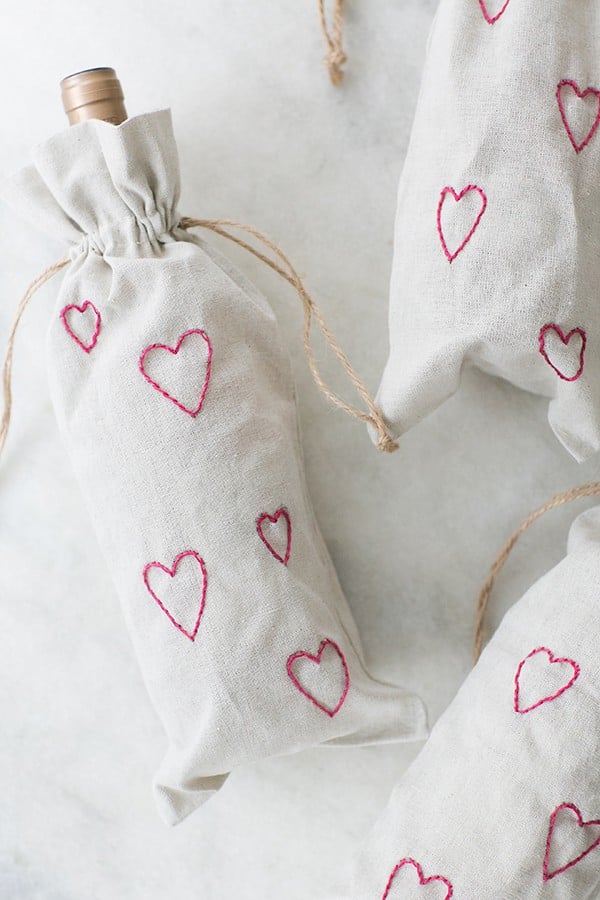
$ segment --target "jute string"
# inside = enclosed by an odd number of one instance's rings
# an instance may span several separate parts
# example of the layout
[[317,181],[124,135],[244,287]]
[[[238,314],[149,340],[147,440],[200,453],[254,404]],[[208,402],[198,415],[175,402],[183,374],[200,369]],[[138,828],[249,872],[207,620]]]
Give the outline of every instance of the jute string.
[[[281,249],[266,236],[254,228],[229,220],[208,220],[183,218],[179,225],[185,229],[196,227],[207,229],[243,248],[276,272],[294,288],[303,304],[304,316],[304,331],[303,338],[304,348],[310,370],[316,384],[327,399],[350,416],[371,425],[378,435],[377,447],[380,451],[390,453],[396,451],[399,445],[390,435],[381,411],[356,373],[350,362],[329,328],[319,307],[309,293],[296,269]],[[352,407],[332,392],[323,379],[317,366],[311,341],[311,326],[314,317],[327,343],[341,364],[351,382],[368,409],[368,413]],[[273,253],[279,263],[230,232],[229,228],[239,229],[254,238]]]
[[[184,218],[180,221],[180,227],[187,229],[198,227],[210,230],[243,248],[276,272],[294,288],[302,302],[304,311],[304,347],[309,367],[316,384],[329,401],[352,417],[370,424],[377,434],[377,446],[380,451],[391,453],[398,449],[398,445],[389,434],[382,412],[374,401],[330,330],[320,309],[309,293],[297,271],[287,256],[266,236],[254,228],[229,220],[208,220]],[[366,406],[368,413],[352,407],[330,390],[321,375],[316,362],[311,342],[311,328],[313,317],[317,321],[321,332]],[[53,264],[30,284],[20,302],[10,331],[3,369],[3,386],[4,406],[0,427],[0,455],[4,447],[10,422],[12,406],[11,376],[15,337],[22,316],[32,297],[43,284],[69,263],[70,259],[66,257]],[[250,235],[273,253],[275,260],[253,247],[249,243],[229,232],[229,228],[239,229]]]
[[475,664],[481,655],[484,637],[486,612],[489,604],[490,596],[496,578],[506,562],[513,548],[523,533],[535,522],[547,512],[572,501],[593,496],[600,495],[600,482],[590,482],[557,495],[526,518],[508,540],[498,555],[482,588],[477,601],[476,622],[473,646],[473,657]]
[[327,67],[332,84],[336,87],[340,85],[344,77],[343,65],[347,62],[347,57],[343,49],[343,12],[344,0],[333,0],[334,4],[332,19],[332,27],[330,32],[327,22],[325,10],[325,0],[318,0],[318,8],[321,28],[328,50],[324,60]]
[[3,368],[3,399],[4,403],[2,417],[0,421],[0,455],[4,447],[8,432],[12,408],[12,395],[11,384],[13,355],[16,332],[24,312],[33,296],[42,285],[70,262],[69,257],[64,257],[49,267],[30,284],[19,304],[10,330]]

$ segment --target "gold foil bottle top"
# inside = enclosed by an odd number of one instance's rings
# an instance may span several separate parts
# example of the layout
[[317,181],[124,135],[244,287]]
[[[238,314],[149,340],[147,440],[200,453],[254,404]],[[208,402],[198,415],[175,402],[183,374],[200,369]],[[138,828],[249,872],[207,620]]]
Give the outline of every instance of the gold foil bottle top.
[[86,70],[71,75],[61,80],[61,91],[64,108],[70,124],[76,124],[88,119],[98,119],[118,125],[127,119],[122,88],[114,69],[105,67]]

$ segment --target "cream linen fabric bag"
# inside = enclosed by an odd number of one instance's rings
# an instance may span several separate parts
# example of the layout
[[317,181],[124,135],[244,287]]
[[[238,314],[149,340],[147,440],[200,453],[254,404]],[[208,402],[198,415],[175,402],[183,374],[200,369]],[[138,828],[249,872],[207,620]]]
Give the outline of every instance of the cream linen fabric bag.
[[557,437],[578,461],[600,448],[600,315],[598,311],[600,204],[600,8],[595,0],[552,0],[441,0],[432,30],[410,144],[399,186],[390,305],[390,355],[377,398],[395,437],[412,427],[457,390],[463,368],[470,363],[529,391],[550,397],[549,421]]
[[571,529],[567,558],[537,582],[510,611],[450,707],[435,726],[427,744],[395,790],[358,861],[352,900],[533,900],[596,900],[600,895],[600,779],[597,772],[600,747],[600,633],[599,614],[600,566],[600,511],[598,507],[580,516]]
[[359,637],[313,515],[305,484],[291,371],[273,313],[264,298],[220,256],[178,226],[179,163],[168,110],[132,118],[118,127],[99,121],[86,122],[58,134],[34,152],[34,162],[4,187],[4,196],[32,220],[71,244],[71,262],[65,273],[48,336],[48,377],[59,427],[89,507],[96,533],[117,587],[147,687],[168,736],[168,750],[154,782],[161,815],[176,824],[220,788],[231,769],[248,760],[295,751],[314,744],[357,744],[422,738],[426,725],[419,699],[371,678],[365,668]]

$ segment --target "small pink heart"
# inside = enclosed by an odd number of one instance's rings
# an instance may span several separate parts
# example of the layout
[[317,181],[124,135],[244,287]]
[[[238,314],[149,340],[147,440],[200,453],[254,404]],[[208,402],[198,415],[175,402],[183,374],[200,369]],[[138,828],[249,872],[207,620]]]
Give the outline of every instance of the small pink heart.
[[[287,672],[291,680],[300,693],[308,699],[318,708],[332,718],[339,712],[347,696],[350,683],[348,667],[344,656],[338,645],[330,639],[326,639],[321,642],[317,654],[313,655],[305,651],[300,651],[293,654],[287,659]],[[334,705],[326,704],[322,699],[318,699],[314,692],[315,688],[319,689],[315,682],[319,680],[314,678],[314,673],[310,673],[310,690],[308,685],[309,675],[305,669],[303,674],[294,673],[294,668],[298,668],[302,661],[306,660],[317,666],[321,666],[323,655],[325,651],[336,653],[339,666],[339,672],[342,676],[343,686],[338,699]],[[331,683],[323,684],[323,690],[331,691]],[[323,677],[327,678],[332,673],[328,671]]]
[[[546,845],[546,850],[543,865],[543,881],[547,882],[581,862],[587,855],[600,846],[600,820],[584,821],[581,813],[576,805],[569,803],[563,803],[556,808],[551,816]],[[553,840],[559,814],[561,818],[561,828],[564,837],[564,830],[566,826],[572,831],[574,843],[579,843],[581,847],[581,836],[577,829],[589,830],[589,836],[590,842],[588,846],[583,848],[577,855],[558,868],[551,870],[549,861],[552,850]],[[562,815],[566,810],[568,814],[568,818]],[[574,821],[571,813],[576,817]]]
[[69,335],[78,345],[85,352],[89,354],[96,345],[101,327],[101,317],[100,313],[91,301],[85,301],[81,306],[74,304],[69,304],[62,309],[60,316],[65,329]]
[[[540,647],[530,652],[519,664],[514,679],[514,711],[521,714],[528,713],[544,704],[555,700],[572,687],[580,674],[580,667],[574,660],[567,658],[556,658],[548,648]],[[522,681],[526,680],[528,676],[532,682],[535,676],[531,661],[539,662],[540,656],[547,657],[546,665],[553,668],[552,674],[553,678],[559,677],[559,681],[554,683],[550,693],[530,696],[525,707],[521,705],[521,696],[523,689]],[[536,668],[537,678],[539,684],[539,668]],[[562,668],[564,677],[560,678],[560,669]]]
[[[212,345],[206,333],[199,329],[190,329],[182,334],[173,348],[161,343],[152,344],[144,349],[139,360],[139,369],[146,381],[156,390],[180,409],[192,417],[198,415],[203,405],[210,381],[212,357]],[[167,366],[165,354],[176,357],[183,348],[187,358],[173,366]],[[158,376],[155,370],[155,377],[151,377],[146,369],[150,366],[159,370],[161,380],[172,381],[176,384],[168,389],[158,381]],[[188,399],[197,395],[199,400],[190,403]],[[195,335],[200,337],[200,346],[194,339]],[[185,396],[186,402],[179,396],[182,392]]]
[[[590,87],[581,91],[577,83],[570,79],[565,79],[558,83],[556,95],[562,121],[570,141],[577,154],[589,144],[597,130],[600,123],[600,90]],[[565,108],[564,95],[568,97],[569,93],[574,93],[576,99],[582,102],[571,108],[571,114],[581,120],[587,118],[587,122],[578,130],[581,132],[579,141],[575,138],[574,131],[575,127]],[[589,105],[585,103],[586,97],[595,97],[595,109],[590,109]]]
[[[548,364],[563,381],[573,382],[579,379],[584,371],[587,336],[585,330],[579,327],[573,329],[566,335],[557,324],[549,323],[542,327],[539,336],[539,352]],[[569,348],[569,353],[565,357],[564,348]],[[569,347],[572,340],[574,347]]]
[[[449,186],[444,187],[440,194],[437,210],[437,228],[440,241],[444,252],[449,262],[452,263],[469,242],[477,228],[486,209],[487,203],[487,198],[483,190],[475,185],[468,185],[457,194],[455,190]],[[474,193],[480,196],[479,210],[469,209],[465,216],[458,224],[458,229],[460,234],[458,247],[452,251],[448,247],[445,231],[448,227],[448,221],[446,227],[442,224],[442,214],[447,198],[451,197],[457,206],[451,208],[450,212],[454,221],[458,205],[467,197],[472,197]],[[457,225],[453,220],[452,224]]]
[[489,12],[488,8],[489,0],[479,0],[480,6],[484,16],[485,20],[490,24],[494,24],[503,15],[507,8],[511,0],[505,0],[504,4],[497,13],[493,15]]
[[[414,869],[418,879],[418,883],[420,887],[424,887],[428,885],[439,884],[441,888],[446,889],[444,894],[439,893],[435,896],[441,900],[450,900],[453,896],[453,887],[447,879],[438,875],[431,876],[426,878],[423,873],[422,867],[418,862],[411,858],[401,859],[391,873],[384,892],[382,896],[382,900],[393,900],[390,893],[393,888],[399,873],[407,867]],[[400,900],[400,894],[397,899]],[[402,893],[402,897],[406,896]]]
[[[177,555],[171,569],[158,562],[153,562],[146,565],[143,571],[143,577],[146,588],[155,601],[175,627],[193,642],[196,637],[205,606],[207,587],[207,574],[204,560],[194,551],[185,551]],[[186,627],[177,620],[165,601],[160,598],[157,592],[174,591],[173,599],[179,601],[178,605],[182,607],[197,608],[197,613],[191,627]],[[178,571],[182,560],[193,559],[194,567],[188,567],[185,575]],[[160,590],[156,583],[158,572],[162,573],[173,582],[173,586],[163,579]],[[179,594],[184,596],[177,596],[176,579],[182,586]],[[150,577],[155,581],[154,589],[150,583]]]
[[[289,560],[291,551],[292,529],[290,516],[286,508],[279,508],[273,516],[265,512],[257,519],[257,533],[273,557],[286,566]],[[281,519],[283,522],[285,534],[276,527]],[[268,530],[268,537],[264,532]]]

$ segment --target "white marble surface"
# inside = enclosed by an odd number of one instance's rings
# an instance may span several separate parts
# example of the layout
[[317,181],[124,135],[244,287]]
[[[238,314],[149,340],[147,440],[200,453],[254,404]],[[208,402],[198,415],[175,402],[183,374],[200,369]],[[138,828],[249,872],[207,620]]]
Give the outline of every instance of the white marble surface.
[[[165,746],[161,730],[144,692],[116,599],[57,436],[45,384],[42,343],[55,288],[49,285],[35,298],[24,320],[16,351],[14,424],[0,471],[0,616],[2,689],[0,693],[0,897],[4,900],[235,900],[341,900],[355,851],[417,747],[319,751],[262,763],[234,773],[218,797],[175,830],[166,829],[154,811],[149,782]],[[407,142],[434,0],[348,1],[349,76],[342,90],[333,90],[321,65],[322,48],[313,0],[253,0],[190,0],[75,3],[32,1],[5,10],[0,31],[1,170],[13,171],[27,160],[29,147],[64,126],[57,88],[59,77],[84,67],[113,64],[121,75],[131,113],[171,105],[181,152],[185,214],[235,218],[260,227],[280,242],[307,275],[338,337],[369,384],[375,389],[386,355],[386,311],[396,184]],[[299,303],[266,272],[237,252],[232,255],[272,298],[292,354],[298,382],[308,473],[318,517],[358,621],[373,670],[421,691],[435,721],[468,671],[474,599],[496,549],[526,512],[558,490],[599,474],[597,460],[579,468],[557,444],[546,423],[546,403],[478,373],[469,373],[460,394],[404,439],[400,454],[379,458],[362,428],[326,405],[310,380],[301,349]],[[30,230],[0,205],[3,263],[0,269],[0,340],[5,341],[13,308],[28,281],[63,252],[61,246]],[[494,597],[494,621],[532,580],[562,556],[567,526],[581,506],[554,513],[523,540]],[[319,344],[322,366],[334,387],[345,392],[344,378]]]

